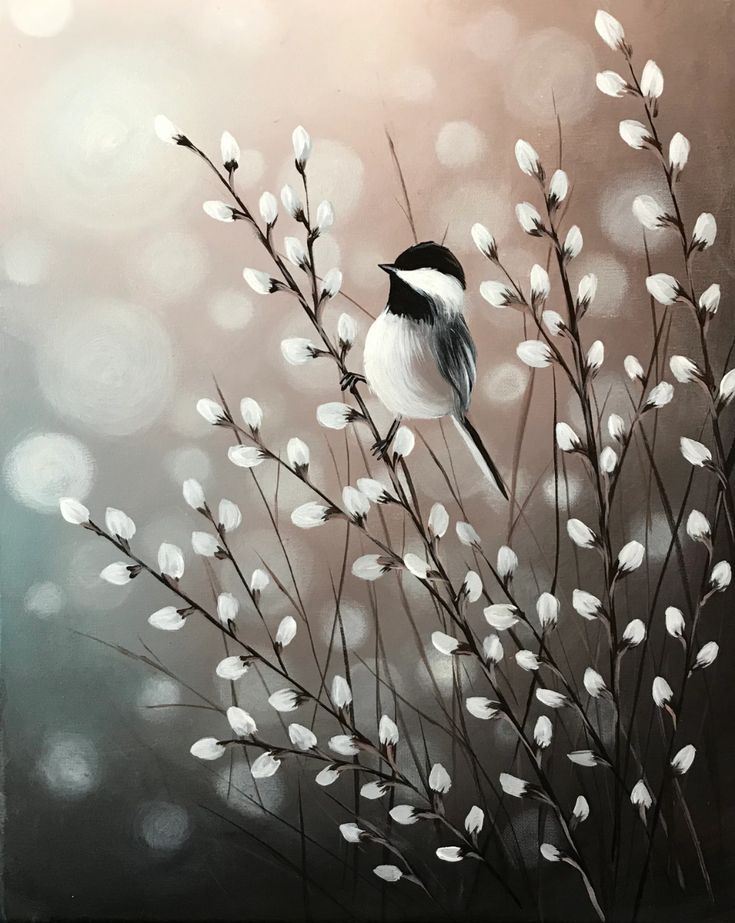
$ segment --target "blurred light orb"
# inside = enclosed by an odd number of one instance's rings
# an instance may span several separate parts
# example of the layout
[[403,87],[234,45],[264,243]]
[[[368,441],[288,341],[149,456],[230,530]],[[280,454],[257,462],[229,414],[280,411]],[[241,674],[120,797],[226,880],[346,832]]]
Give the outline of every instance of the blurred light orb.
[[514,363],[506,362],[498,365],[484,376],[481,386],[485,396],[494,403],[510,403],[519,399],[524,394],[528,381],[528,373],[525,368]]
[[444,196],[437,195],[437,201],[432,213],[432,220],[436,238],[440,240],[446,230],[445,244],[457,253],[478,255],[469,230],[478,221],[486,225],[497,239],[501,239],[509,227],[513,211],[508,207],[510,190],[507,184],[501,181],[474,180],[460,184]]
[[241,150],[237,179],[238,184],[246,188],[250,188],[261,179],[265,171],[265,157],[260,151],[251,149]]
[[[282,772],[283,768],[273,776],[259,780],[253,780],[247,763],[243,755],[236,753],[230,774],[229,760],[225,758],[212,765],[215,771],[214,786],[216,793],[229,807],[243,814],[266,820],[260,807],[261,803],[271,812],[277,812],[284,804],[287,796],[286,781],[287,773]],[[260,728],[264,724],[258,713],[253,714]],[[313,777],[318,773],[318,767],[313,770]]]
[[153,316],[139,309],[110,299],[73,312],[67,311],[50,326],[37,352],[37,372],[42,393],[51,406],[61,415],[107,435],[124,436],[150,428],[172,397],[175,375],[173,347],[165,330]]
[[[65,585],[75,610],[81,607],[92,610],[98,623],[100,613],[121,606],[133,590],[139,588],[145,579],[140,577],[122,586],[114,586],[102,580],[99,576],[104,567],[118,560],[122,560],[122,554],[105,542],[95,542],[91,544],[87,540],[70,550],[69,546],[60,546],[57,558],[57,568],[65,574]],[[142,631],[144,624],[144,620],[141,616],[139,624]]]
[[156,675],[146,678],[139,690],[136,703],[140,710],[143,717],[149,720],[171,720],[171,711],[165,708],[155,707],[164,705],[175,704],[181,702],[181,689],[180,684],[168,677],[160,675]]
[[24,600],[24,607],[27,612],[41,618],[45,618],[49,616],[58,614],[61,610],[64,600],[62,591],[56,583],[48,581],[33,584],[26,592]]
[[27,437],[15,446],[6,457],[3,472],[5,482],[10,492],[17,501],[32,509],[45,513],[58,513],[58,501],[61,496],[71,496],[84,500],[93,485],[95,468],[94,461],[87,447],[75,437],[59,433],[37,433]]
[[247,52],[248,56],[255,54],[265,54],[272,50],[270,42],[276,38],[279,26],[277,6],[265,0],[248,0],[247,4],[239,0],[199,0],[191,6],[188,24],[198,40],[203,40],[215,45],[223,45],[237,49],[238,53]]
[[255,314],[255,307],[252,300],[243,292],[236,289],[226,289],[214,294],[208,301],[208,308],[210,316],[215,324],[223,330],[233,331],[244,329]]
[[587,273],[593,273],[597,276],[598,284],[595,297],[589,309],[589,317],[614,317],[626,313],[626,306],[629,299],[629,280],[628,273],[624,265],[614,257],[600,253],[588,254],[583,251],[578,260],[578,278]]
[[431,72],[421,65],[409,64],[400,68],[390,79],[388,87],[390,94],[395,98],[406,102],[419,103],[428,101],[434,96],[436,89],[436,82]]
[[[630,253],[640,254],[643,250],[644,229],[632,212],[632,205],[635,198],[643,194],[651,195],[663,204],[669,201],[668,193],[665,189],[665,181],[659,176],[659,172],[652,169],[646,169],[618,176],[604,191],[600,200],[600,225],[605,236],[620,249]],[[673,243],[675,239],[670,230],[662,229],[644,232],[649,252],[658,253]],[[639,291],[645,302],[648,298],[642,278]]]
[[164,458],[164,467],[176,484],[181,484],[185,479],[193,478],[201,482],[205,482],[209,480],[212,470],[211,460],[205,451],[195,446],[187,446],[170,451]]
[[137,819],[137,831],[144,842],[150,849],[165,852],[172,852],[181,848],[190,836],[191,830],[191,824],[188,812],[184,807],[176,804],[160,801],[156,801],[143,806],[140,810]]
[[38,38],[51,37],[56,35],[62,31],[72,17],[74,10],[71,0],[7,0],[7,8],[10,19],[15,28],[26,35]]
[[180,231],[169,231],[143,243],[133,257],[129,269],[129,275],[132,290],[143,299],[167,303],[179,301],[195,292],[209,274],[210,260],[208,250],[200,238]]
[[[558,495],[560,510],[565,513],[567,508],[572,509],[581,495],[583,487],[583,482],[578,476],[567,472],[566,478],[560,466],[558,476]],[[543,496],[547,503],[554,507],[556,500],[555,476],[553,472],[543,480]]]
[[196,127],[205,102],[190,81],[185,62],[176,60],[174,51],[152,53],[151,48],[103,46],[66,58],[32,100],[24,157],[27,171],[35,179],[27,193],[28,207],[35,207],[40,220],[62,229],[65,234],[96,229],[108,235],[165,221],[188,196],[201,175],[193,166],[190,155],[160,141],[153,131],[153,120],[160,111],[175,120],[185,98],[185,116]]
[[19,285],[27,286],[36,285],[45,280],[48,273],[51,255],[51,251],[47,242],[28,233],[20,232],[9,237],[2,246],[2,260],[5,273],[9,280]]
[[467,166],[477,161],[486,148],[486,139],[478,127],[466,121],[452,121],[443,125],[438,134],[435,144],[436,155],[442,165],[452,168],[457,168]]
[[[337,221],[352,212],[358,203],[362,194],[364,179],[364,163],[355,151],[340,141],[315,138],[313,144],[313,151],[308,164],[309,196],[314,207],[323,199],[327,199],[333,204]],[[286,161],[279,175],[279,185],[290,184],[296,189],[299,185],[291,154]],[[282,229],[285,235],[287,226],[285,223]]]
[[52,793],[62,798],[71,799],[81,798],[93,790],[99,782],[100,768],[97,750],[92,741],[82,735],[74,733],[57,732],[47,737],[43,743],[41,753],[36,767],[43,782]]
[[[367,639],[372,617],[366,609],[356,604],[343,602],[340,606],[340,613],[345,640],[348,651],[357,650]],[[326,611],[320,620],[321,632],[323,640],[326,645],[332,643],[334,651],[342,653],[342,639],[339,625],[335,616],[334,608]]]
[[503,80],[506,108],[514,115],[534,124],[556,124],[554,100],[563,125],[575,124],[583,119],[592,108],[597,94],[594,78],[597,68],[595,56],[587,43],[557,27],[533,33],[513,47],[513,56]]
[[483,14],[480,18],[469,23],[464,28],[463,33],[464,43],[467,48],[480,59],[486,61],[492,61],[499,60],[510,54],[515,45],[518,31],[518,22],[516,17],[501,7],[493,7]]

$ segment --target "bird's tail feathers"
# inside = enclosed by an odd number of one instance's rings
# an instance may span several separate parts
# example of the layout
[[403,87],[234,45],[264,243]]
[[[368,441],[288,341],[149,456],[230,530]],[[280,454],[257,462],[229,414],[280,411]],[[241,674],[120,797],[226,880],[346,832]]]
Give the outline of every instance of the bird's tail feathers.
[[458,430],[461,434],[475,460],[488,479],[494,484],[506,500],[509,499],[508,490],[498,469],[485,447],[479,434],[467,417],[460,417],[454,416],[453,420]]

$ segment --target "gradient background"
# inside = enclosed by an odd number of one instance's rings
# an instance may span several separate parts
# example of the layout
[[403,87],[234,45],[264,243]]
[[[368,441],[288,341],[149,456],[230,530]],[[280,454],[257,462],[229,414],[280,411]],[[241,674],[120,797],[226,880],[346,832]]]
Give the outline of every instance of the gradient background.
[[[294,766],[254,788],[246,769],[234,766],[236,789],[228,781],[228,761],[203,766],[187,754],[192,740],[227,728],[223,718],[200,710],[146,708],[156,704],[197,701],[182,685],[73,632],[85,632],[140,653],[145,642],[176,675],[224,708],[231,693],[212,677],[222,641],[198,625],[170,638],[147,627],[145,617],[170,599],[143,578],[121,589],[102,584],[97,575],[116,555],[92,537],[63,523],[56,512],[59,495],[79,496],[100,516],[107,504],[124,508],[138,523],[137,547],[152,561],[161,540],[188,546],[196,516],[181,503],[180,482],[196,476],[212,497],[230,496],[245,512],[235,544],[247,571],[264,559],[286,580],[288,571],[250,475],[227,463],[225,439],[194,412],[196,398],[213,395],[213,373],[233,405],[246,394],[263,404],[268,442],[277,447],[296,434],[311,444],[314,477],[336,482],[325,439],[332,443],[345,483],[346,439],[317,428],[315,405],[339,397],[331,366],[286,367],[278,345],[283,337],[309,334],[288,297],[259,298],[242,282],[242,266],[269,267],[246,228],[212,222],[200,206],[221,191],[195,157],[157,141],[151,122],[162,111],[215,157],[222,129],[232,130],[244,151],[237,179],[246,201],[293,181],[290,134],[302,122],[316,140],[310,172],[314,200],[331,198],[338,219],[317,249],[317,269],[342,268],[345,291],[373,316],[382,308],[386,281],[376,267],[412,242],[383,130],[396,138],[420,238],[445,238],[466,265],[470,298],[468,317],[481,357],[472,414],[505,471],[511,464],[516,423],[531,376],[513,351],[523,334],[520,316],[491,309],[475,295],[481,279],[494,277],[470,241],[469,228],[478,219],[490,227],[517,276],[545,258],[545,246],[519,232],[512,206],[536,192],[515,166],[513,143],[524,136],[552,167],[559,151],[552,94],[563,126],[563,161],[574,187],[570,215],[584,232],[585,248],[573,270],[598,274],[599,294],[585,326],[588,341],[601,336],[608,350],[598,389],[613,410],[626,410],[620,361],[630,350],[647,357],[651,331],[641,233],[629,210],[633,196],[662,188],[651,159],[619,141],[617,120],[639,115],[635,102],[602,97],[593,86],[596,71],[620,65],[593,32],[595,4],[586,2],[353,2],[0,0],[2,150],[0,239],[0,426],[4,437],[2,541],[6,912],[12,918],[300,918],[301,886],[209,807],[291,852],[295,845],[253,807],[249,795],[296,821]],[[728,294],[732,278],[733,3],[624,2],[609,7],[624,23],[640,64],[652,56],[665,72],[662,133],[682,130],[693,143],[682,191],[689,223],[704,209],[717,214],[718,244],[700,260],[702,286],[719,280],[725,296],[712,334],[723,361],[733,329]],[[720,656],[707,728],[708,756],[691,782],[697,822],[721,901],[712,919],[731,919],[732,798],[716,801],[732,780],[733,737],[725,725],[731,657]],[[551,374],[537,374],[518,477],[521,500],[534,487],[526,525],[513,538],[522,559],[526,602],[547,586],[554,552],[553,481],[550,477]],[[338,574],[345,543],[343,526],[297,534],[287,514],[310,493],[284,481],[279,498],[280,523],[315,633],[327,647],[333,619],[330,572]],[[625,536],[646,542],[650,571],[629,581],[629,617],[643,613],[669,535],[639,456],[617,512]],[[389,578],[377,587],[387,656],[400,691],[430,702],[427,664],[443,690],[452,688],[446,663],[429,651],[420,659]],[[675,404],[662,414],[657,453],[676,499],[689,472],[676,443],[703,416],[702,400],[680,385]],[[448,433],[462,490],[490,552],[506,538],[507,512]],[[350,651],[374,664],[376,635],[363,584],[347,577],[344,618]],[[315,798],[309,772],[305,775],[313,835],[346,857],[335,826],[347,818],[335,804]],[[280,733],[254,670],[237,687],[264,728]],[[412,462],[425,505],[447,493],[419,442]],[[576,579],[574,554],[564,542],[562,588],[573,662],[581,627],[567,600]],[[694,912],[664,881],[651,901],[650,919]],[[679,252],[665,234],[648,240],[656,270],[678,272]],[[360,709],[374,722],[375,695],[369,671],[354,661]],[[576,516],[591,511],[589,492],[573,463],[569,501]],[[427,639],[434,615],[411,580],[403,585]],[[692,351],[693,324],[683,316],[671,332],[670,353]],[[342,869],[316,853],[312,862],[337,891],[350,892]],[[202,598],[212,594],[205,568],[189,551],[187,579]],[[289,608],[272,586],[263,605],[274,626]],[[369,317],[340,298],[329,307],[328,325],[347,309],[366,327]],[[418,427],[443,458],[447,454],[436,424]],[[310,678],[303,636],[289,653]],[[449,740],[432,740],[432,757],[452,760]],[[256,471],[266,494],[273,495],[274,475],[265,465]],[[434,868],[442,887],[452,889],[456,868]],[[214,581],[234,590],[232,574],[217,564]],[[559,414],[574,424],[577,412],[562,394]],[[420,919],[428,908],[405,904],[398,915]],[[363,472],[350,436],[351,480]],[[316,901],[315,916],[334,914],[334,906]],[[676,603],[680,586],[673,576],[667,604]],[[493,748],[492,771],[509,768]],[[454,548],[456,573],[462,573],[462,552]],[[698,480],[704,510],[708,478]]]

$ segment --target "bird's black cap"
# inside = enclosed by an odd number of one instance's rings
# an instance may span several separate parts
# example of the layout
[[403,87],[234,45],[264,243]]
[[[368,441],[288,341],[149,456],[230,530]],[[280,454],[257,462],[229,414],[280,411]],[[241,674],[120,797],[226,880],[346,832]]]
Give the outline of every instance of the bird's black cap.
[[392,269],[402,270],[433,269],[456,278],[464,289],[466,285],[465,275],[461,265],[452,252],[444,246],[431,241],[425,241],[417,244],[406,249],[398,256],[393,264],[380,264],[380,268],[388,272]]

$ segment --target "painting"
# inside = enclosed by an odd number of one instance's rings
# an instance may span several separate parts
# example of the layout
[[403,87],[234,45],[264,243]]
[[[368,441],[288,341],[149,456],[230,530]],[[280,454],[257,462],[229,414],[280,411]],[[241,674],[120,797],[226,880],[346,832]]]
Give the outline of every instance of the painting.
[[2,908],[6,920],[552,923],[732,921],[735,917],[735,743],[732,732],[735,389],[731,143],[735,9],[729,0],[703,4],[518,0],[128,0],[4,0],[0,5],[4,112],[0,270],[2,412]]

